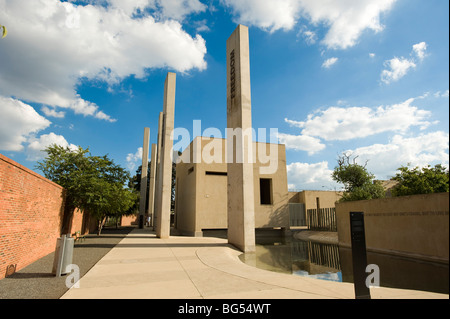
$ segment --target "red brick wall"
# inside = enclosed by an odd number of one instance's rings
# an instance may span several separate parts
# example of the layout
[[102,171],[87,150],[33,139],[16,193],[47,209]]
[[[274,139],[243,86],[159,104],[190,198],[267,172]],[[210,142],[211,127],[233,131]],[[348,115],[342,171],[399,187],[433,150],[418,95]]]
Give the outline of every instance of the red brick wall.
[[127,226],[138,225],[139,223],[139,216],[131,215],[133,216],[127,216],[123,215],[121,221],[121,226]]
[[[63,188],[47,179],[4,156],[0,153],[0,279],[5,278],[6,267],[11,264],[17,264],[17,271],[54,251],[56,246],[56,241],[60,234],[62,218],[64,211],[65,194]],[[72,231],[81,230],[82,220],[82,214],[75,211],[72,226]]]

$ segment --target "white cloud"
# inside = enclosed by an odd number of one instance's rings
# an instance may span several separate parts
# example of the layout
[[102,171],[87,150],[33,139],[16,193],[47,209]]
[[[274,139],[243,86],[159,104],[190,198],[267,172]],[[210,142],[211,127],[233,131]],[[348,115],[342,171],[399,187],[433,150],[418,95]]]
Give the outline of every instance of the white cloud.
[[137,8],[145,8],[156,3],[161,17],[166,14],[170,17],[183,17],[189,13],[204,10],[204,6],[197,0],[175,1],[112,1],[115,5],[105,6],[106,1],[84,1],[95,5],[77,5],[57,0],[34,1],[30,0],[0,0],[0,21],[8,26],[9,36],[3,39],[0,49],[0,94],[31,102],[40,103],[54,108],[59,107],[73,110],[77,113],[110,121],[114,121],[105,110],[100,111],[98,106],[80,97],[76,91],[80,79],[105,81],[112,86],[128,76],[144,78],[151,68],[169,68],[179,72],[187,72],[194,69],[203,70],[207,67],[204,58],[206,52],[205,40],[199,35],[193,37],[184,31],[180,23],[171,19],[154,18],[145,11],[137,18],[132,18],[131,12]]
[[312,44],[316,43],[317,37],[316,33],[312,31],[308,30],[306,31],[303,32],[303,33],[307,43],[311,45]]
[[198,21],[194,21],[193,24],[195,26],[196,32],[207,32],[211,31],[207,24],[208,21],[205,19]]
[[381,79],[384,83],[389,84],[394,81],[398,81],[398,80],[406,75],[411,68],[415,68],[416,64],[412,61],[408,59],[404,58],[398,58],[396,57],[392,59],[385,62],[385,66],[390,69],[383,70],[381,75]]
[[377,55],[374,53],[369,53],[369,55],[372,59],[373,58]]
[[308,45],[312,45],[316,43],[318,37],[317,36],[316,32],[313,31],[308,29],[308,27],[304,25],[302,25],[299,30],[297,34],[297,37],[303,37],[305,41]]
[[41,109],[42,111],[46,116],[58,118],[64,118],[65,116],[65,112],[61,111],[57,111],[53,108],[47,107],[48,106],[43,106]]
[[416,68],[418,62],[422,62],[425,57],[425,52],[427,49],[427,44],[424,42],[422,42],[414,45],[411,54],[417,57],[419,61],[415,61],[414,57],[410,59],[394,57],[393,59],[385,61],[384,65],[389,69],[382,70],[381,77],[381,81],[387,84],[397,81],[402,78],[412,69]]
[[329,48],[336,49],[344,49],[354,46],[364,31],[368,29],[379,33],[384,28],[380,21],[381,14],[390,10],[395,0],[362,0],[358,1],[346,0],[321,0],[317,1],[299,0],[301,7],[303,13],[307,15],[314,24],[324,23],[330,27],[325,37],[322,42]]
[[324,68],[329,68],[336,63],[337,63],[338,59],[339,58],[333,57],[328,59],[322,64],[323,69]]
[[186,16],[191,14],[206,11],[207,6],[202,3],[198,0],[68,0],[71,2],[76,2],[84,4],[99,5],[109,5],[113,8],[124,12],[126,15],[141,14],[146,10],[150,11],[153,15],[159,19],[168,19],[183,20]]
[[328,31],[322,41],[323,44],[332,49],[344,49],[354,46],[364,31],[368,29],[377,32],[383,30],[383,26],[380,21],[381,14],[389,11],[396,0],[361,0],[357,1],[349,0],[268,0],[264,1],[256,0],[220,0],[225,4],[232,8],[236,21],[240,23],[256,26],[269,31],[274,32],[281,29],[291,30],[301,17],[310,21],[313,26],[324,25],[328,27]]
[[449,134],[441,131],[438,131],[413,137],[404,137],[400,135],[396,135],[388,144],[377,144],[365,147],[358,148],[350,151],[353,155],[358,156],[358,160],[362,163],[369,159],[367,169],[381,179],[387,179],[395,175],[396,171],[399,167],[409,165],[422,167],[428,165],[432,165],[440,163],[449,166]]
[[442,92],[441,97],[445,97],[448,98],[449,96],[449,90],[448,89],[443,93]]
[[50,126],[51,122],[37,113],[32,106],[15,99],[4,97],[0,95],[0,150],[13,151],[22,151],[24,148],[23,144],[27,142],[28,138],[33,134],[45,129]]
[[55,144],[64,147],[68,147],[72,150],[79,149],[76,145],[68,143],[66,139],[62,136],[54,133],[49,133],[51,134],[46,134],[42,135],[38,138],[30,138],[26,153],[27,153],[27,160],[32,161],[36,161],[45,158],[46,154],[44,151],[49,145]]
[[[345,152],[353,157],[357,156],[357,163],[362,164],[367,161],[367,170],[375,175],[377,179],[389,179],[395,175],[400,167],[409,165],[413,167],[417,166],[422,167],[429,165],[442,164],[449,168],[449,134],[441,131],[437,131],[412,137],[406,137],[399,135],[394,136],[392,140],[386,144],[377,144],[346,151]],[[336,189],[339,190],[343,186],[331,180],[332,169],[327,161],[317,163],[294,163],[287,165],[287,169],[289,188],[298,190],[309,189],[321,190],[325,189],[330,190]]]
[[413,45],[413,51],[415,54],[419,59],[419,60],[423,60],[425,57],[425,53],[427,49],[427,44],[424,42],[423,42]]
[[305,135],[293,135],[281,133],[278,133],[278,138],[280,143],[285,145],[287,150],[288,149],[304,151],[307,151],[310,156],[324,149],[325,145],[321,143],[319,139],[317,138]]
[[[136,0],[132,1],[128,0],[104,0],[110,3],[115,9],[122,10],[126,14],[130,16],[138,11],[142,12],[147,9],[153,11],[154,15],[163,19],[169,19],[182,20],[189,14],[205,11],[207,7],[198,0]],[[96,2],[95,0],[90,2]]]
[[304,127],[304,122],[292,120],[290,120],[287,118],[285,118],[285,122],[289,124],[290,126],[302,128]]
[[127,166],[127,167],[131,173],[132,172],[142,163],[143,149],[141,146],[140,148],[138,148],[136,153],[129,153],[126,158]]
[[85,100],[81,98],[77,95],[78,96],[75,100],[70,103],[69,108],[73,110],[74,110],[75,114],[81,114],[85,116],[92,116],[98,119],[105,120],[111,122],[116,122],[116,119],[111,118],[111,117],[103,112],[98,110],[98,106],[94,103]]
[[249,25],[254,25],[263,29],[273,32],[280,29],[291,30],[296,23],[297,17],[300,7],[299,1],[293,0],[268,0],[264,1],[256,0],[222,0],[222,2],[231,7],[236,18],[239,22]]
[[329,190],[334,188],[338,189],[341,187],[331,179],[332,170],[329,169],[327,160],[322,162],[309,164],[310,163],[298,163],[298,162],[287,165],[287,171],[289,187],[290,189],[301,190]]
[[296,121],[285,119],[285,121],[291,125],[302,129],[301,134],[309,136],[316,137],[329,141],[338,140],[342,141],[357,138],[362,138],[376,134],[390,131],[397,132],[406,132],[411,126],[419,126],[420,129],[424,129],[432,124],[425,119],[431,116],[431,112],[426,110],[422,110],[411,104],[416,100],[412,98],[404,102],[388,106],[380,106],[376,108],[362,107],[332,107],[309,114],[306,121]]
[[449,96],[449,91],[447,88],[447,90],[443,92],[439,91],[438,91],[433,94],[435,96],[433,97],[440,98],[448,98]]
[[162,8],[162,12],[163,16],[174,19],[178,20],[182,20],[188,15],[194,13],[202,12],[206,10],[207,6],[197,0],[160,0],[155,2]]
[[[148,0],[132,0],[134,1],[126,0],[105,0],[102,2],[106,2],[110,4],[113,8],[118,10],[122,10],[125,14],[130,16],[138,10],[144,10],[145,8],[149,8],[154,5],[154,1]],[[84,3],[96,4],[97,2],[97,5],[99,1],[91,0],[84,0]],[[75,3],[75,0],[70,1]]]

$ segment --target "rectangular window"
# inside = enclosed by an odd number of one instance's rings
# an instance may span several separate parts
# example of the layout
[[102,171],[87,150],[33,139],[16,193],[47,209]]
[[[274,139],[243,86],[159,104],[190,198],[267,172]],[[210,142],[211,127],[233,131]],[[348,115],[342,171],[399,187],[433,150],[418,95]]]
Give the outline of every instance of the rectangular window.
[[260,181],[260,204],[263,205],[272,205],[272,179],[267,179],[261,178]]
[[220,172],[206,171],[205,174],[208,175],[223,176],[227,176],[227,172]]

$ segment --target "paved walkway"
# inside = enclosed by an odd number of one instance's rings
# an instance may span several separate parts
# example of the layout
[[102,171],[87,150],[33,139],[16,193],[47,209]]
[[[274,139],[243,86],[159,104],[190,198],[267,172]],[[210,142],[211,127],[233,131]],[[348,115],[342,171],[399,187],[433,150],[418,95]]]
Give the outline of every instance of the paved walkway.
[[[125,299],[129,298],[158,299],[320,299],[354,299],[354,284],[333,282],[272,272],[255,268],[241,262],[238,257],[242,253],[228,245],[226,239],[212,238],[174,237],[167,239],[156,238],[155,234],[147,229],[135,229],[106,255],[88,272],[79,280],[80,288],[71,288],[61,299]],[[372,299],[448,299],[450,295],[409,290],[382,288],[371,289]]]

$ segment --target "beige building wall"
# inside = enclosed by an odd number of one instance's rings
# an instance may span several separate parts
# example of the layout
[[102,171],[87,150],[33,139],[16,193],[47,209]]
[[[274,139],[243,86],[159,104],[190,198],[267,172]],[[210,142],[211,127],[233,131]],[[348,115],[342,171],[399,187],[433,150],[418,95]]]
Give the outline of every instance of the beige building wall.
[[177,164],[176,173],[176,190],[175,213],[175,227],[188,235],[196,235],[189,232],[195,232],[196,227],[195,224],[196,220],[195,216],[196,206],[196,174],[189,171],[192,165],[184,164]]
[[339,245],[345,247],[351,247],[350,226],[349,212],[364,212],[364,219],[367,251],[371,251],[398,255],[448,263],[449,259],[449,193],[432,194],[408,196],[338,203],[336,209]]
[[[261,163],[259,158],[254,166],[255,214],[255,228],[261,228],[282,227],[289,230],[288,187],[286,161],[286,155],[285,145],[279,144],[277,154],[277,168],[276,173],[265,173],[261,171],[261,167],[266,168],[271,165]],[[273,204],[261,204],[260,181],[262,179],[271,179],[272,196],[271,203]],[[266,148],[266,154],[270,154],[270,147],[277,144],[259,143],[255,143],[259,150],[265,146]]]
[[[197,137],[181,155],[183,162],[177,164],[176,206],[175,208],[176,228],[183,234],[195,236],[201,236],[204,229],[227,229],[227,186],[226,140],[224,139]],[[259,143],[253,143],[256,155],[259,148],[261,155],[264,150],[266,155],[272,154],[277,155],[261,159],[264,163],[257,157],[254,166],[255,228],[271,228],[278,227],[289,229],[288,195],[285,150],[285,145]],[[260,204],[260,178],[271,180],[271,204]],[[269,152],[272,146],[272,153]]]
[[326,208],[330,208],[335,207],[337,201],[342,197],[342,193],[333,191],[304,191],[300,192],[300,196],[301,202],[305,203],[306,209]]
[[299,192],[289,192],[289,203],[301,203],[305,204],[305,210],[311,209],[315,209],[320,208],[331,208],[335,207],[336,203],[342,196],[342,192],[334,191],[320,191],[306,190]]

